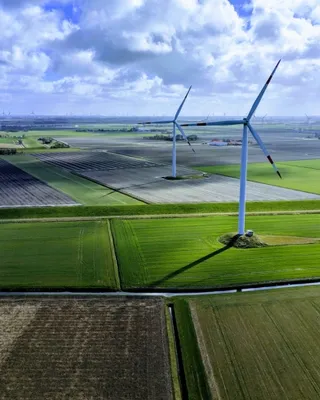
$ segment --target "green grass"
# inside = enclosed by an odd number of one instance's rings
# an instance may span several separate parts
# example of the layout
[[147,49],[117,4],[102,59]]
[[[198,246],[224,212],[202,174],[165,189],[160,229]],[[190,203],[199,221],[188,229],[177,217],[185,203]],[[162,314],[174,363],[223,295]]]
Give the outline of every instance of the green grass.
[[[128,216],[161,215],[167,216],[167,215],[214,213],[228,213],[230,212],[237,213],[238,209],[238,203],[200,203],[196,204],[160,204],[109,206],[92,206],[70,207],[40,207],[32,208],[28,207],[3,209],[0,208],[0,219],[33,218],[47,218],[105,216]],[[304,201],[282,201],[260,202],[248,202],[246,208],[248,212],[271,212],[300,212],[311,210],[320,210],[320,200],[306,200]]]
[[[281,246],[272,246],[254,249],[244,249],[226,248],[217,240],[222,234],[236,230],[237,224],[237,217],[215,216],[203,218],[112,220],[117,255],[123,287],[127,289],[143,288],[190,289],[218,288],[257,284],[276,281],[296,280],[320,278],[320,243],[316,244]],[[254,230],[259,235],[272,235],[320,238],[320,214],[303,215],[253,216],[247,218],[247,227]]]
[[102,288],[113,290],[118,289],[117,268],[114,262],[108,226],[108,222],[93,222],[69,222],[10,224],[1,224],[0,237],[1,256],[0,279],[0,287],[13,290],[25,288],[25,289]]
[[171,371],[171,379],[173,390],[173,395],[174,400],[183,400],[180,388],[180,381],[178,369],[178,362],[176,352],[176,345],[173,326],[170,315],[168,307],[165,307],[166,326],[167,330],[168,345]]
[[[299,190],[311,193],[320,194],[320,159],[314,160],[304,160],[298,161],[278,162],[277,165],[282,175],[283,179],[279,179],[270,166],[269,163],[252,163],[248,164],[248,180],[291,189]],[[199,167],[196,169],[209,173],[214,173],[228,176],[238,178],[240,177],[240,165],[220,165],[218,166],[211,166]]]
[[39,149],[43,150],[47,149],[47,147],[43,145],[40,141],[36,140],[38,139],[34,137],[28,137],[24,139],[23,138],[23,143],[25,147],[25,148],[30,149],[30,148],[35,149]]
[[79,176],[75,175],[68,171],[61,168],[49,165],[28,154],[22,154],[20,155],[3,157],[4,159],[23,170],[45,182],[52,187],[68,195],[80,204],[89,205],[118,205],[139,204],[143,204],[143,203],[129,196],[117,192]]
[[[320,335],[320,287],[310,287],[258,292],[252,293],[200,297],[190,299],[189,303],[192,310],[192,316],[197,319],[196,330],[198,340],[202,339],[202,356],[209,362],[206,366],[207,377],[218,399],[258,399],[262,400],[277,399],[282,400],[319,399],[320,387]],[[185,358],[193,349],[184,348]]]
[[178,331],[180,346],[182,354],[182,361],[186,382],[188,399],[197,400],[206,400],[210,399],[210,392],[207,381],[206,376],[197,341],[196,333],[194,328],[188,303],[184,300],[175,300],[174,307]]
[[0,146],[2,143],[7,144],[14,144],[16,140],[14,138],[8,137],[0,137]]

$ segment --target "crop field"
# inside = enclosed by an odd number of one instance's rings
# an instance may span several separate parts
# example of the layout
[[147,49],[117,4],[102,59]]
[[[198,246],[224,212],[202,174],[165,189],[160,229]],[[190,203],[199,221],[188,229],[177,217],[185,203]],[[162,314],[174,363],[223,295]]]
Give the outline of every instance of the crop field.
[[75,205],[77,203],[65,194],[58,191],[24,171],[11,164],[3,159],[0,158],[0,207],[34,206],[69,205]]
[[0,384],[1,400],[21,399],[28,400],[58,399],[161,400],[173,400],[163,301],[159,298],[149,299],[126,299],[122,298],[104,299],[95,298],[87,299],[74,297],[69,299],[29,298],[0,299],[1,338],[0,345]]
[[82,222],[51,222],[12,224],[1,224],[0,237],[1,258],[0,279],[0,285],[2,289],[33,289],[80,288],[84,289],[95,288],[103,288],[109,290],[119,289],[118,280],[118,274],[114,260],[112,245],[110,239],[108,222],[90,221]]
[[25,154],[21,155],[7,157],[6,159],[29,174],[45,182],[52,187],[68,195],[78,203],[85,205],[113,205],[130,205],[143,204],[142,202],[124,194],[120,193],[74,174],[69,171],[43,162],[34,157],[29,154]]
[[[306,192],[320,194],[320,159],[316,159],[312,160],[306,160],[294,161],[278,162],[277,165],[281,173],[283,179],[279,179],[276,174],[272,173],[270,165],[266,163],[256,163],[248,164],[248,180],[286,188],[304,191]],[[225,165],[221,166],[199,167],[198,169],[205,172],[224,175],[232,177],[239,178],[240,174],[240,165]]]
[[57,152],[53,153],[37,153],[32,155],[48,164],[64,168],[77,173],[84,171],[89,171],[112,170],[126,168],[141,168],[155,166],[156,164],[150,162],[116,154],[104,152],[74,152],[70,153],[62,152]]
[[273,243],[295,243],[290,245],[279,245],[250,249],[237,249],[224,246],[217,241],[222,234],[237,231],[237,217],[220,216],[193,218],[134,220],[112,220],[116,251],[122,285],[126,289],[144,288],[184,289],[233,287],[278,281],[311,279],[320,277],[320,214],[309,214],[307,215],[283,215],[253,216],[247,217],[247,228],[253,229],[258,235],[271,236]]
[[[297,400],[305,399],[316,400],[320,398],[320,335],[320,287],[310,287],[258,292],[252,293],[202,297],[189,299],[189,304],[208,383],[211,390],[212,398],[224,400],[243,399],[280,400],[284,399]],[[196,370],[188,372],[188,382],[194,382]],[[181,333],[190,328],[181,326]],[[185,347],[183,352],[188,352],[189,348]]]
[[[238,201],[239,195],[239,180],[237,179],[216,174],[203,178],[192,169],[177,165],[177,174],[183,176],[196,177],[196,179],[168,180],[162,178],[171,175],[171,165],[163,165],[139,169],[139,173],[137,173],[137,168],[129,168],[112,170],[94,171],[87,171],[81,172],[81,176],[88,178],[128,195],[133,196],[149,203],[188,203],[211,202],[234,202]],[[306,193],[300,191],[277,187],[273,187],[271,191],[269,185],[253,182],[247,182],[247,200],[251,201],[278,200],[297,200],[318,198],[320,199],[319,195]]]
[[22,146],[18,144],[17,145],[17,140],[11,137],[0,137],[0,148],[21,148]]

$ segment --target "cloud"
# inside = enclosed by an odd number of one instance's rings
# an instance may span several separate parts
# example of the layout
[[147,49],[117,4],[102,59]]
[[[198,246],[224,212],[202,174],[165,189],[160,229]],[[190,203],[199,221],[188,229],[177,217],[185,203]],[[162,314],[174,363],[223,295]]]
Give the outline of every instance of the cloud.
[[[320,80],[320,7],[317,0],[253,0],[249,3],[236,1],[236,7],[228,0],[108,0],[25,0],[0,0],[0,83],[8,96],[16,100],[14,104],[20,113],[24,103],[16,99],[20,95],[49,110],[65,110],[86,112],[89,100],[91,108],[101,112],[146,113],[170,114],[191,83],[193,88],[184,113],[206,115],[210,112],[232,114],[246,112],[278,59],[282,57],[283,61],[259,109],[261,113],[272,112],[287,114],[301,112],[300,101],[309,113],[316,113]],[[76,21],[69,18],[65,10],[72,7],[78,11]]]

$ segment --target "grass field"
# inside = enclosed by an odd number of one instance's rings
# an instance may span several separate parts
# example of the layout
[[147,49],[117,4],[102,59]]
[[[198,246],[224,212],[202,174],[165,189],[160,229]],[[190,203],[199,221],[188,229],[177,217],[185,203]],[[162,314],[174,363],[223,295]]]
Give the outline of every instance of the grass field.
[[[237,217],[216,216],[214,217],[171,219],[126,220],[112,220],[117,255],[123,287],[128,289],[141,288],[150,288],[185,289],[226,287],[253,284],[264,282],[291,280],[320,277],[320,243],[283,246],[273,246],[256,249],[239,249],[224,247],[218,241],[219,236],[228,232],[235,232],[237,228]],[[287,236],[320,239],[320,214],[305,215],[253,216],[247,218],[247,227],[262,235]]]
[[[42,207],[32,208],[28,207],[4,209],[0,209],[0,219],[12,219],[27,218],[27,219],[40,218],[84,217],[105,216],[143,216],[147,215],[151,216],[156,215],[162,216],[187,214],[222,213],[238,213],[238,203],[200,203],[194,204],[190,203],[186,204],[181,203],[175,204],[153,204],[141,205],[101,206],[63,207]],[[255,213],[258,212],[291,212],[296,213],[308,211],[320,211],[320,200],[307,200],[303,201],[284,201],[254,202],[247,202],[247,212]]]
[[[258,292],[252,293],[201,297],[189,299],[189,304],[208,381],[211,390],[212,398],[224,400],[243,399],[277,400],[288,399],[292,400],[311,399],[317,400],[320,396],[320,338],[319,334],[320,324],[320,287],[310,287]],[[190,371],[187,377],[191,383],[194,378],[195,371]],[[181,332],[190,331],[190,326],[180,326]],[[183,350],[188,355],[190,351],[186,346]],[[199,396],[192,399],[204,399]]]
[[114,191],[103,186],[73,174],[70,172],[64,169],[46,164],[28,154],[23,154],[19,155],[2,157],[6,160],[23,170],[45,182],[52,187],[66,194],[79,203],[86,205],[119,205],[142,204],[144,203],[129,196]]
[[[296,161],[278,162],[277,165],[282,175],[283,179],[279,179],[270,166],[269,163],[248,163],[248,180],[286,188],[304,191],[311,193],[320,194],[320,159],[316,159],[314,160],[306,160]],[[220,166],[206,166],[196,168],[204,172],[219,174],[237,178],[240,177],[240,165],[222,165]]]
[[9,137],[0,137],[0,148],[21,148],[22,146],[17,144],[17,140],[13,138]]
[[97,287],[114,290],[118,288],[117,270],[114,262],[108,226],[108,222],[74,222],[68,223],[57,222],[51,223],[2,224],[0,232],[1,261],[0,276],[0,286],[7,289],[32,288],[42,289],[57,288],[93,288]]
[[23,143],[25,147],[25,148],[30,149],[30,148],[35,149],[43,149],[41,150],[47,149],[47,147],[43,145],[40,141],[38,141],[36,137],[28,137],[24,139],[23,138]]

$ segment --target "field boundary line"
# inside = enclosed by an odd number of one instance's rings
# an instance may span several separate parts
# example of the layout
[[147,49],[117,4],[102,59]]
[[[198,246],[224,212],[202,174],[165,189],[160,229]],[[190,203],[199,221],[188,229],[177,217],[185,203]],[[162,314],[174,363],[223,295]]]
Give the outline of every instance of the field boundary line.
[[171,378],[173,393],[174,400],[183,400],[181,390],[182,392],[181,384],[181,380],[179,374],[178,358],[177,351],[177,345],[176,340],[174,334],[174,330],[173,326],[172,315],[170,315],[170,304],[164,304],[165,311],[165,315],[167,336],[169,359],[171,374]]
[[[18,223],[41,222],[58,222],[81,221],[94,221],[101,220],[124,219],[154,219],[177,218],[190,218],[218,216],[238,216],[238,212],[213,212],[211,213],[200,213],[166,214],[148,214],[126,215],[93,216],[57,217],[38,217],[6,219],[0,219],[0,224],[9,223]],[[247,216],[274,215],[288,215],[311,214],[320,214],[320,209],[316,210],[302,210],[280,211],[255,211],[246,213]]]
[[197,314],[196,307],[191,300],[189,302],[189,306],[191,313],[192,321],[195,328],[195,332],[202,360],[204,365],[204,369],[206,373],[207,377],[207,381],[211,391],[212,396],[212,400],[220,400],[221,396],[218,384],[217,384],[213,369],[210,362],[210,358],[206,350],[205,338],[204,337],[199,319]]
[[120,290],[122,290],[122,287],[120,273],[118,262],[117,253],[116,255],[116,250],[114,242],[113,231],[111,225],[111,221],[109,220],[107,220],[107,224],[108,234],[111,246],[111,253],[114,265],[114,269],[116,282]]

